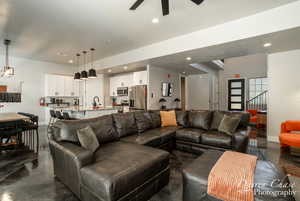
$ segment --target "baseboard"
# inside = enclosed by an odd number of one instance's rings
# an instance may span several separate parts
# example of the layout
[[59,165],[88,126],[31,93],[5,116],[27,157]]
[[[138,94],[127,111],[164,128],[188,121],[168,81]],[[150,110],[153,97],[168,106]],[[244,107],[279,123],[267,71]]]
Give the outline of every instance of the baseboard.
[[269,142],[274,142],[279,143],[279,139],[278,136],[268,136],[267,139]]

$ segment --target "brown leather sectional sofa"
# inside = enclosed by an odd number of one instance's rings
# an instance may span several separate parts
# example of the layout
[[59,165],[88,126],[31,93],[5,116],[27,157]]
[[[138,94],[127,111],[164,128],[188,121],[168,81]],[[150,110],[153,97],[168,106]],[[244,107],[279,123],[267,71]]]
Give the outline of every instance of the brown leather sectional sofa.
[[[231,136],[218,132],[214,124],[219,121],[220,112],[212,111],[203,111],[177,112],[177,121],[179,126],[175,127],[166,127],[162,128],[160,122],[160,114],[156,111],[150,112],[140,112],[109,115],[97,118],[83,120],[67,121],[60,121],[56,122],[49,137],[50,149],[53,159],[55,176],[59,179],[67,186],[83,201],[123,201],[127,200],[138,201],[146,201],[168,183],[170,171],[169,164],[169,153],[163,150],[171,151],[174,149],[196,153],[202,153],[203,149],[213,148],[214,149],[224,150],[228,149],[245,152],[248,145],[248,133],[249,131],[247,127],[250,117],[248,113],[237,113],[221,112],[231,115],[239,115],[242,120],[236,133]],[[94,154],[81,147],[76,134],[77,129],[86,127],[88,125],[92,127],[100,144],[100,148]]]

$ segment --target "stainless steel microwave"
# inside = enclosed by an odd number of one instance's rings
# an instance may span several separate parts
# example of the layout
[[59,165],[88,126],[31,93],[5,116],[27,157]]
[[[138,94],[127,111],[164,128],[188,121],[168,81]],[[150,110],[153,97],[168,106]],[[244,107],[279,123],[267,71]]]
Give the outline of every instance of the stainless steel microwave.
[[118,87],[117,90],[117,95],[120,96],[128,96],[128,87]]

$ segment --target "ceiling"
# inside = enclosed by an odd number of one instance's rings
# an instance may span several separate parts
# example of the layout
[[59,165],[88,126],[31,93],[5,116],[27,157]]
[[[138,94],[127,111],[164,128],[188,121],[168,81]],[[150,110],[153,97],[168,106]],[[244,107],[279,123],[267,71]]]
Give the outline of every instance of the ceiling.
[[[180,53],[156,58],[149,60],[131,64],[127,64],[128,70],[135,66],[145,66],[148,64],[155,66],[161,67],[175,71],[180,73],[185,72],[187,75],[192,74],[201,74],[206,72],[194,68],[189,65],[193,63],[204,64],[213,69],[220,69],[210,61],[215,60],[243,56],[254,54],[266,54],[279,52],[292,50],[296,49],[300,49],[300,27],[292,29],[274,33],[260,36],[232,42],[220,45],[213,46]],[[263,45],[266,43],[272,43],[272,47],[265,48]],[[125,71],[122,67],[118,66],[119,70]],[[190,61],[185,60],[187,57],[191,57]]]
[[[98,59],[113,55],[173,37],[223,23],[260,12],[292,2],[297,0],[222,0],[207,0],[199,6],[196,5],[189,0],[176,0],[170,1],[170,15],[162,17],[160,0],[147,0],[135,11],[130,11],[129,8],[136,0],[74,0],[70,1],[54,0],[49,1],[39,0],[0,0],[0,39],[8,38],[12,40],[12,46],[11,51],[12,55],[39,60],[66,64],[70,59],[74,59],[74,55],[78,52],[93,47],[97,49],[95,58]],[[151,19],[157,16],[161,21],[157,24],[152,24]],[[1,55],[5,51],[0,51]]]

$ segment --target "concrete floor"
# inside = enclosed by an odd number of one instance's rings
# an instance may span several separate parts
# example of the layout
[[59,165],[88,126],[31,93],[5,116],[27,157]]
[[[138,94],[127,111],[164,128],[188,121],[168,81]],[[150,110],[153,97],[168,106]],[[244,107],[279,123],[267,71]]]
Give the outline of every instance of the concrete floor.
[[[53,173],[52,160],[48,148],[45,126],[40,128],[41,149],[37,162],[28,162],[17,171],[6,178],[4,181],[0,182],[0,201],[79,201],[64,185],[54,178]],[[182,201],[182,185],[180,169],[193,161],[197,156],[190,154],[175,151],[176,159],[173,155],[171,161],[171,176],[169,185],[167,186],[151,198],[151,201]],[[275,143],[268,143],[268,148],[264,149],[260,147],[260,152],[264,156],[259,156],[278,164],[289,163],[291,159],[280,152],[279,145]],[[295,182],[295,191],[300,191],[300,177],[290,176],[291,183]],[[295,195],[296,200],[300,200],[300,192]],[[297,166],[300,168],[300,163],[293,163]],[[0,173],[2,170],[0,167]]]

